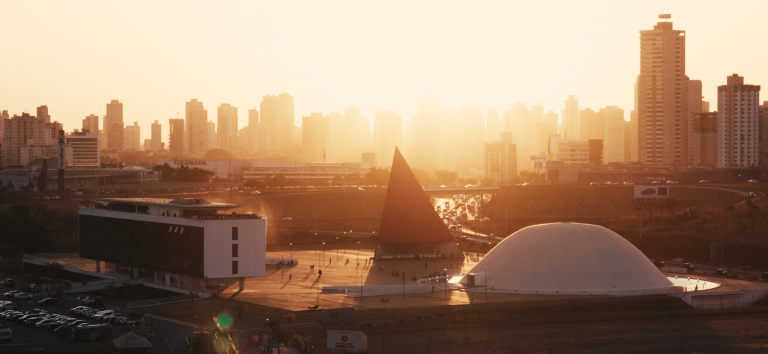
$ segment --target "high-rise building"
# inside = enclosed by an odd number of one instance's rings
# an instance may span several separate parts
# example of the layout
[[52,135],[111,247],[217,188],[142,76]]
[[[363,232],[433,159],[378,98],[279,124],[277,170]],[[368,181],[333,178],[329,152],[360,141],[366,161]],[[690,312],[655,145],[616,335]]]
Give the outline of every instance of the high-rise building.
[[579,124],[580,130],[579,135],[581,139],[603,139],[605,132],[605,116],[604,112],[595,112],[594,110],[587,108],[579,112]]
[[313,113],[309,116],[302,117],[302,154],[305,161],[312,162],[325,162],[327,158],[327,121],[329,120],[320,113]]
[[692,134],[689,135],[689,141],[692,142],[692,158],[689,162],[690,166],[703,168],[708,167],[715,167],[717,163],[717,122],[718,112],[701,112],[693,115]]
[[286,93],[278,95],[268,95],[264,96],[260,105],[260,121],[266,124],[267,128],[268,140],[266,145],[268,150],[287,151],[293,149],[293,136],[295,129],[295,110],[292,96]]
[[99,133],[99,117],[96,115],[92,114],[90,115],[85,117],[82,121],[82,131],[97,134]]
[[562,120],[561,124],[565,127],[560,131],[564,138],[571,138],[575,139],[580,138],[579,113],[578,100],[576,100],[574,95],[569,95],[567,100],[565,102],[565,108],[562,112],[561,116]]
[[185,124],[184,119],[169,119],[169,151],[172,156],[180,156],[186,151],[184,146],[185,140]]
[[485,143],[484,148],[484,168],[485,178],[489,180],[496,185],[510,184],[517,175],[517,153],[515,144],[512,143],[512,133],[508,132],[500,133],[499,140],[489,143]]
[[[79,132],[75,130],[73,133],[65,135],[65,158],[67,167],[88,168],[100,168],[100,153],[98,133],[87,131]],[[99,119],[96,116],[96,121]]]
[[57,133],[64,128],[61,123],[55,122],[48,122],[44,119],[31,116],[27,113],[24,113],[20,116],[15,115],[10,119],[3,119],[4,127],[4,134],[2,142],[0,145],[0,165],[5,166],[22,166],[30,160],[28,159],[39,156],[27,154],[22,155],[22,149],[39,151],[43,151],[42,157],[48,157],[55,156],[55,147],[57,144]]
[[237,108],[227,103],[222,103],[217,109],[217,121],[218,123],[217,138],[218,147],[225,150],[232,151],[238,151],[238,119]]
[[246,141],[241,144],[247,151],[254,152],[262,152],[267,150],[267,144],[269,137],[267,125],[263,122],[260,121],[260,112],[254,108],[248,111],[248,127],[244,132],[247,137]]
[[150,139],[144,139],[144,141],[142,145],[142,150],[148,152],[152,151],[151,150],[151,146],[152,140]]
[[161,124],[156,119],[151,126],[151,135],[150,150],[154,153],[158,153],[163,150],[162,145]]
[[37,116],[35,116],[39,119],[43,119],[46,123],[50,123],[51,117],[49,114],[47,105],[42,105],[38,107],[37,108]]
[[208,141],[208,123],[207,110],[205,110],[202,102],[200,102],[196,99],[192,99],[191,101],[185,103],[185,128],[184,132],[185,136],[185,143],[184,145],[187,152],[191,154],[204,154],[209,148],[207,141]]
[[206,136],[207,134],[206,142],[206,146],[208,146],[205,151],[215,148],[219,145],[218,140],[218,133],[216,129],[216,125],[213,121],[209,120],[206,124]]
[[374,168],[378,167],[376,162],[376,158],[375,153],[371,152],[365,152],[367,153],[362,153],[362,160],[363,164],[366,164],[368,168]]
[[486,117],[486,135],[485,142],[491,143],[499,140],[500,126],[499,114],[498,110],[494,108],[490,108],[487,112]]
[[646,164],[685,165],[687,158],[687,130],[688,80],[685,69],[685,31],[674,30],[672,22],[660,22],[655,25],[653,30],[640,30],[640,73],[637,79],[638,146],[639,162]]
[[632,126],[631,121],[625,121],[624,124],[624,159],[623,161],[627,162],[631,162],[631,128],[632,130],[631,124]]
[[559,118],[557,114],[552,110],[548,111],[544,116],[544,122],[548,124],[550,130],[550,134],[558,134],[559,122]]
[[630,112],[630,116],[629,133],[628,131],[629,138],[628,142],[629,148],[627,152],[630,158],[626,161],[635,162],[639,161],[638,148],[638,100],[637,81],[634,86],[634,109]]
[[106,115],[104,118],[104,122],[103,126],[106,148],[107,150],[114,151],[122,151],[124,147],[123,137],[124,139],[123,103],[121,103],[117,100],[113,100],[106,105]]
[[768,101],[764,101],[762,105],[759,108],[759,118],[760,122],[759,127],[759,159],[758,166],[768,166]]
[[687,156],[688,164],[693,164],[694,156],[694,144],[692,141],[691,136],[694,132],[694,115],[702,112],[703,107],[702,94],[702,82],[699,80],[688,80],[688,110],[686,120],[686,129],[688,137]]
[[544,119],[544,108],[539,103],[535,103],[531,108],[531,111],[533,115],[534,120],[537,121],[543,121]]
[[624,130],[625,126],[624,111],[618,107],[610,106],[600,110],[603,114],[604,120],[603,149],[603,163],[625,162],[624,149],[624,141],[625,137]]
[[[455,170],[456,166],[455,154],[456,148],[455,132],[464,128],[459,123],[459,113],[454,110],[443,109],[435,98],[429,97],[422,102],[418,102],[417,114],[406,122],[404,142],[406,148],[400,147],[400,151],[406,156],[411,167],[424,169],[430,171],[438,169]],[[392,157],[391,152],[382,152],[376,155],[379,159],[379,166],[386,167]],[[376,127],[376,120],[374,120],[374,144],[377,144]]]
[[734,74],[727,78],[727,84],[718,86],[717,154],[717,167],[751,167],[760,165],[760,132],[759,101],[760,85],[745,85],[743,77]]
[[141,150],[140,127],[136,120],[133,125],[129,125],[124,127],[124,146],[123,150],[139,151]]
[[1,143],[4,136],[4,133],[5,121],[9,120],[10,118],[9,114],[7,110],[3,110],[0,114],[0,141]]
[[376,155],[378,159],[377,165],[380,167],[391,167],[394,155],[395,147],[401,147],[403,143],[403,122],[401,116],[391,111],[387,111],[383,109],[378,109],[374,114],[374,130],[373,134],[374,144],[376,148]]

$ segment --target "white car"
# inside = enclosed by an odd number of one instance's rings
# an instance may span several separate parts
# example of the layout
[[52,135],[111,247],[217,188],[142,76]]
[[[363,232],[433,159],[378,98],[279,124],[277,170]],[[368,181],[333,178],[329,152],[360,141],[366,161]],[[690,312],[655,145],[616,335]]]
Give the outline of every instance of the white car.
[[18,293],[14,295],[14,298],[20,300],[24,300],[29,299],[32,297],[28,294],[24,293]]
[[47,328],[50,323],[58,322],[56,320],[52,319],[46,319],[41,321],[40,321],[35,324],[35,328]]
[[256,195],[260,194],[262,193],[258,191],[254,191],[252,192],[251,193],[251,194]]
[[114,315],[114,310],[105,310],[97,313],[90,317],[92,318],[100,320],[102,320],[106,317]]
[[676,257],[678,258],[674,258],[673,261],[679,262],[683,262],[685,260],[681,257]]
[[83,306],[79,306],[74,309],[74,313],[79,315],[83,315],[85,311],[88,311],[92,309],[89,307]]
[[627,181],[622,184],[626,185],[633,185],[633,183],[631,182],[630,182]]
[[667,179],[666,184],[676,184],[680,183],[678,181],[668,180]]
[[292,218],[288,217],[285,217],[281,220],[284,221],[292,221]]
[[760,183],[759,180],[753,179],[751,179],[746,182],[750,183]]

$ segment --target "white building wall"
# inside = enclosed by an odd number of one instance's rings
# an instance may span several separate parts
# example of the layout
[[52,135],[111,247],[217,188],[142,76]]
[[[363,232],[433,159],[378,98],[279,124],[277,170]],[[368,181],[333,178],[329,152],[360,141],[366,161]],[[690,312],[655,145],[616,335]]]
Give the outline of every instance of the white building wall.
[[603,149],[604,163],[619,162],[624,162],[624,130],[625,126],[624,111],[616,107],[606,107],[605,112],[604,136]]
[[[204,273],[207,278],[228,278],[251,277],[265,277],[266,235],[266,219],[235,219],[231,220],[204,220],[204,240],[205,244],[204,251]],[[232,227],[238,227],[238,240],[232,240]],[[232,244],[238,244],[238,257],[232,257]],[[232,274],[232,261],[238,261],[238,274]]]

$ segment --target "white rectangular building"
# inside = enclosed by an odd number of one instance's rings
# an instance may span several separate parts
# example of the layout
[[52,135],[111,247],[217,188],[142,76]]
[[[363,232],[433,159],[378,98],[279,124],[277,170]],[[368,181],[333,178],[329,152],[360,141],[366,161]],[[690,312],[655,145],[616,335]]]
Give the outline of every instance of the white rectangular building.
[[743,77],[734,74],[727,78],[727,85],[718,86],[717,151],[717,167],[750,167],[759,165],[760,142],[759,95],[760,85],[745,85]]

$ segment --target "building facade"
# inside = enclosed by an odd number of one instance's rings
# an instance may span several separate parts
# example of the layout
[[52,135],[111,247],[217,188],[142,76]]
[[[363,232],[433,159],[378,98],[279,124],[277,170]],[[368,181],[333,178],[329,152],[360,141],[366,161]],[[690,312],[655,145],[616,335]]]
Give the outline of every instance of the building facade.
[[561,135],[565,138],[576,139],[580,138],[580,129],[578,100],[575,99],[575,95],[569,95],[567,100],[565,102],[565,108],[561,114],[563,129],[561,129]]
[[625,135],[624,131],[625,127],[624,111],[617,107],[610,106],[600,110],[602,111],[604,119],[603,150],[603,163],[625,162],[625,154],[624,150],[625,144]]
[[292,136],[295,125],[295,109],[292,96],[286,93],[278,95],[268,95],[264,96],[260,104],[260,119],[262,123],[266,124],[268,137],[266,144],[267,150],[287,151],[293,148]]
[[169,151],[172,155],[176,156],[180,156],[185,152],[185,148],[184,144],[185,140],[185,124],[184,119],[169,119]]
[[146,276],[169,283],[179,283],[191,286],[217,286],[221,283],[239,281],[242,291],[245,278],[265,276],[266,252],[266,220],[254,214],[219,213],[243,206],[235,204],[214,203],[199,199],[123,198],[96,198],[100,204],[95,208],[79,208],[79,253],[82,258],[112,263],[118,266],[131,266],[134,274]]
[[745,85],[743,77],[734,74],[727,78],[727,84],[718,87],[717,154],[717,167],[751,167],[760,165],[760,116],[759,101],[760,85]]
[[[73,133],[65,135],[65,145],[70,149],[65,150],[66,161],[66,166],[76,168],[99,168],[101,163],[100,159],[99,138],[97,133],[87,132],[82,132],[74,131]],[[66,153],[71,151],[68,155]]]
[[135,121],[133,125],[129,125],[124,127],[124,150],[133,151],[141,151],[140,127],[136,121]]
[[639,162],[646,164],[685,165],[687,161],[687,101],[688,80],[685,69],[685,31],[674,30],[672,22],[659,22],[650,30],[640,31],[640,73],[637,80],[638,138],[638,146]]
[[184,145],[187,152],[191,154],[204,154],[208,149],[207,141],[208,135],[208,124],[207,110],[205,110],[202,102],[197,101],[197,99],[193,99],[190,101],[185,103],[185,127],[184,131],[185,137],[185,143]]
[[82,129],[80,129],[84,132],[88,132],[98,134],[100,130],[99,125],[99,117],[93,114],[90,115],[85,117],[82,121]]
[[158,153],[163,150],[162,143],[162,139],[161,124],[156,119],[151,126],[151,135],[150,148],[153,153]]
[[227,103],[222,103],[217,109],[217,121],[218,125],[217,130],[217,146],[222,149],[233,152],[238,150],[238,117],[237,108]]
[[401,116],[391,111],[380,109],[374,112],[374,128],[373,139],[378,159],[377,165],[380,167],[391,167],[392,160],[394,156],[395,147],[401,147],[403,144],[403,122]]
[[58,145],[56,138],[58,132],[63,129],[63,125],[55,121],[51,122],[44,119],[31,116],[27,113],[24,113],[20,116],[15,115],[10,119],[3,119],[4,129],[4,134],[0,151],[0,165],[5,166],[20,166],[25,164],[29,161],[28,154],[24,154],[28,157],[22,157],[22,147],[38,147],[32,151],[33,156],[39,150],[41,155],[44,151],[50,151],[49,147]]
[[517,156],[516,145],[512,143],[512,133],[500,133],[500,140],[489,143],[485,143],[484,148],[484,168],[485,178],[489,180],[496,185],[508,184],[512,183],[517,175]]
[[123,103],[121,103],[117,100],[113,100],[106,105],[106,113],[103,126],[106,149],[112,151],[122,151],[124,148],[124,132],[123,109]]
[[689,137],[691,144],[691,156],[690,165],[694,167],[704,168],[709,167],[715,167],[717,163],[717,126],[718,112],[701,112],[693,115],[692,133]]

